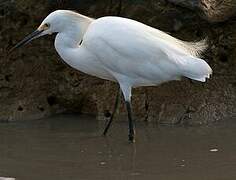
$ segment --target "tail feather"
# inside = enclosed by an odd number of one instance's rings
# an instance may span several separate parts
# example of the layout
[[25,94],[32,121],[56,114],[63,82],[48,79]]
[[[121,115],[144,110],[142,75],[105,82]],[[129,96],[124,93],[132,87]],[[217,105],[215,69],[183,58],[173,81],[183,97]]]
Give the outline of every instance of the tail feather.
[[180,59],[181,61],[181,68],[183,72],[183,76],[187,77],[191,79],[203,82],[207,81],[206,80],[206,78],[210,78],[211,73],[212,75],[212,70],[210,66],[207,63],[207,62],[200,58],[199,58],[201,54],[202,53],[208,48],[207,39],[203,39],[203,40],[196,42],[184,42],[183,46],[184,46],[187,51],[189,52],[190,56],[181,57]]
[[207,38],[200,41],[196,42],[190,42],[182,41],[182,46],[188,51],[190,55],[197,57],[198,57],[206,50],[208,46],[207,41],[208,41]]
[[208,79],[212,73],[212,69],[211,68],[204,60],[200,58],[201,53],[202,53],[206,50],[208,46],[207,42],[207,38],[197,42],[188,42],[180,40],[169,35],[161,31],[155,29],[151,29],[151,32],[157,40],[158,44],[158,48],[162,50],[168,57],[171,61],[170,62],[175,64],[179,70],[178,75],[187,77],[194,80],[205,82],[207,77]]
[[210,78],[211,73],[212,75],[212,70],[210,66],[203,60],[202,59],[190,56],[191,57],[188,57],[182,58],[181,68],[183,76],[187,77],[191,79],[203,82],[207,81],[206,80],[206,78]]

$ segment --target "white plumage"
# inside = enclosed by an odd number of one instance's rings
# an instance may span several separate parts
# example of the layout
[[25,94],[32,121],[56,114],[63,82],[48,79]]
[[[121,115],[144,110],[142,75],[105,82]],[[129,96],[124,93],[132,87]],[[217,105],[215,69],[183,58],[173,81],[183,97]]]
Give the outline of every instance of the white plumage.
[[136,21],[130,19],[118,17],[103,17],[96,20],[76,13],[71,11],[63,10],[59,10],[48,15],[36,31],[39,32],[34,38],[48,34],[57,33],[55,44],[56,50],[64,61],[74,68],[83,72],[100,78],[118,82],[123,93],[126,102],[130,102],[131,98],[131,91],[132,87],[145,86],[152,86],[172,80],[179,80],[183,76],[192,79],[204,82],[209,77],[212,72],[211,68],[204,60],[199,57],[201,53],[207,46],[205,41],[196,42],[188,42],[182,41],[171,36],[166,33]]
[[[203,60],[198,57],[206,48],[206,44],[204,40],[199,42],[185,42],[175,38],[159,30],[130,19],[118,17],[103,17],[95,20],[73,12],[64,10],[59,10],[50,14],[43,22],[41,26],[46,23],[50,23],[52,28],[49,33],[58,32],[55,42],[55,46],[57,51],[64,60],[66,62],[73,67],[85,73],[105,79],[118,82],[123,90],[126,100],[130,100],[131,93],[130,91],[132,87],[157,85],[164,82],[172,80],[178,80],[183,76],[196,80],[204,82],[210,75],[212,71],[209,65]],[[79,41],[83,41],[80,46]]]

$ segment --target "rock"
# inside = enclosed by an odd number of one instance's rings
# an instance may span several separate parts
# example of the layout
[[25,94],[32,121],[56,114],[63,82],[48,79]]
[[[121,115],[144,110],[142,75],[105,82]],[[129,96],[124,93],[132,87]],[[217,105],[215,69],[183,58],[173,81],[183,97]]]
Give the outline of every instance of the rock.
[[200,6],[203,11],[205,15],[207,20],[211,22],[222,22],[227,20],[232,17],[236,15],[236,1],[234,0],[202,0]]
[[215,22],[222,22],[227,20],[232,17],[236,15],[236,1],[234,0],[167,0],[170,2],[190,9],[193,10],[199,11],[203,18],[204,18],[210,22],[214,23]]
[[[39,25],[41,20],[51,11],[59,8],[76,10],[92,17],[100,17],[106,15],[118,15],[138,20],[165,31],[170,32],[174,36],[184,40],[195,41],[207,37],[209,41],[209,48],[204,57],[212,67],[214,72],[213,77],[205,84],[197,82],[191,83],[187,80],[166,83],[156,87],[149,87],[134,89],[133,98],[133,111],[137,120],[148,121],[155,121],[166,124],[174,124],[195,125],[212,123],[236,114],[236,69],[235,65],[236,51],[236,24],[234,20],[229,20],[223,24],[212,24],[199,18],[195,8],[201,8],[197,1],[192,1],[192,11],[161,1],[115,1],[105,0],[90,1],[80,0],[76,1],[72,0],[66,1],[24,0],[14,1],[8,0],[1,8],[3,24],[0,28],[0,95],[0,122],[30,119],[36,119],[62,112],[72,112],[97,114],[100,119],[104,119],[104,112],[108,113],[112,111],[117,88],[116,84],[80,73],[64,64],[54,50],[52,37],[46,37],[32,43],[16,51],[9,57],[5,56],[6,51],[25,36],[34,30]],[[119,119],[126,119],[126,113],[123,102],[119,110]],[[191,1],[177,1],[186,6]]]

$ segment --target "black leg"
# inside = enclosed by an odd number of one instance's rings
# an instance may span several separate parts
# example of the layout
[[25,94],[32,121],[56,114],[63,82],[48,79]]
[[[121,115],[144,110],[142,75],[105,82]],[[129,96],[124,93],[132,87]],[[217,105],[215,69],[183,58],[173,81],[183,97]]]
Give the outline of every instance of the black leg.
[[129,136],[129,141],[133,143],[134,141],[135,143],[135,130],[134,123],[132,117],[132,111],[130,102],[126,101],[126,106],[128,114],[129,128],[129,133],[128,138]]
[[113,121],[115,115],[119,107],[120,103],[120,100],[121,92],[119,87],[118,89],[115,102],[114,108],[111,116],[108,123],[105,128],[103,134],[105,136],[107,134],[108,130],[110,127]]

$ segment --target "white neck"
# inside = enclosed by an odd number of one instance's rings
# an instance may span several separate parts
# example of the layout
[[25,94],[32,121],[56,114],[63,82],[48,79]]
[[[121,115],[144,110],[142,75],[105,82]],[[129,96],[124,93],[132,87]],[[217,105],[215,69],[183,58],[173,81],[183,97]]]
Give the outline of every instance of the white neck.
[[76,20],[66,22],[68,23],[66,28],[61,32],[58,33],[55,40],[55,47],[58,53],[64,61],[66,61],[69,65],[73,66],[71,61],[75,59],[77,57],[71,57],[73,56],[73,52],[72,54],[71,51],[78,50],[80,49],[79,45],[82,40],[84,35],[86,32],[88,27],[93,20],[84,16],[78,16]]
[[[88,27],[92,21],[92,19],[88,18],[82,16],[82,17],[79,18],[78,21],[71,21],[71,22],[68,26],[63,32],[59,32],[56,37],[55,42],[55,46],[57,51],[59,50],[61,46],[69,48],[74,48],[78,47],[80,42],[82,41],[83,37],[86,32]],[[58,53],[60,54],[59,51]]]
[[62,59],[68,64],[72,67],[82,71],[86,73],[90,73],[87,70],[89,69],[85,66],[90,59],[94,59],[94,56],[87,52],[86,48],[81,47],[80,44],[81,40],[82,41],[83,37],[86,32],[88,27],[92,21],[91,19],[86,19],[82,21],[78,21],[77,23],[72,23],[67,29],[62,32],[58,33],[55,40],[55,46],[56,50]]
[[98,58],[86,48],[85,44],[86,42],[80,46],[79,43],[80,43],[90,24],[93,20],[88,18],[89,19],[86,18],[81,21],[77,20],[79,21],[74,22],[66,28],[63,32],[59,32],[56,37],[55,42],[55,47],[58,53],[64,61],[72,67],[85,73],[99,77],[105,79],[114,80],[110,74],[105,70],[103,66],[100,65],[96,59]]

